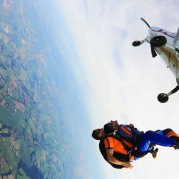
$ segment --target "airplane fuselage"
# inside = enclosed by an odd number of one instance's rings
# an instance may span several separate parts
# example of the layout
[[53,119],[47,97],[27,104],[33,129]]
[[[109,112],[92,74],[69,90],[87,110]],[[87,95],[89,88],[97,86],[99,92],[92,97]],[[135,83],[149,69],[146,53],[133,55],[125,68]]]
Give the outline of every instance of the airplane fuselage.
[[157,56],[157,54],[160,55],[160,56],[167,66],[175,76],[176,77],[177,85],[175,88],[168,93],[160,93],[157,98],[159,102],[164,103],[168,101],[170,95],[171,95],[179,91],[179,28],[176,34],[158,27],[152,27],[142,18],[140,19],[148,26],[149,30],[149,35],[143,40],[139,41],[135,41],[131,44],[135,47],[136,47],[144,43],[144,42],[148,42],[150,44],[151,50],[151,54],[153,58]]
[[179,79],[179,54],[177,49],[179,49],[179,40],[177,40],[175,46],[173,46],[174,38],[175,40],[176,33],[173,33],[163,29],[156,27],[151,27],[149,31],[149,36],[146,38],[147,42],[151,43],[150,42],[150,41],[153,37],[158,36],[163,36],[167,39],[167,43],[163,46],[154,48],[156,51],[160,56],[163,60],[169,69],[170,69],[177,79]]

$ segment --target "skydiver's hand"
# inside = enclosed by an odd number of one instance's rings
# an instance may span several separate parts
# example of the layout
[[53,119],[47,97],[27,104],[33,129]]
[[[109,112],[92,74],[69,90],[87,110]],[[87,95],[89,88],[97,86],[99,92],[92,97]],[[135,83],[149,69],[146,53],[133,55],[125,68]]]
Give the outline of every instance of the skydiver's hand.
[[122,165],[126,168],[132,169],[133,167],[131,164],[131,162],[123,162],[123,164]]
[[134,125],[133,124],[129,124],[130,127],[133,128],[134,128]]

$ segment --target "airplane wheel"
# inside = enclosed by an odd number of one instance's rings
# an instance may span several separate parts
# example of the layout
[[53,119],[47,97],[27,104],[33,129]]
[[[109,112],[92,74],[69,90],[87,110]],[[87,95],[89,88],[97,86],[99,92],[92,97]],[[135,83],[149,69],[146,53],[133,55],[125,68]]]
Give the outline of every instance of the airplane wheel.
[[136,47],[137,46],[141,45],[141,42],[139,41],[135,41],[131,44]]
[[158,96],[158,101],[162,103],[163,103],[167,102],[169,98],[168,95],[164,93],[160,93]]
[[167,40],[164,36],[156,36],[152,38],[150,42],[150,44],[154,47],[158,47],[162,46],[166,44]]

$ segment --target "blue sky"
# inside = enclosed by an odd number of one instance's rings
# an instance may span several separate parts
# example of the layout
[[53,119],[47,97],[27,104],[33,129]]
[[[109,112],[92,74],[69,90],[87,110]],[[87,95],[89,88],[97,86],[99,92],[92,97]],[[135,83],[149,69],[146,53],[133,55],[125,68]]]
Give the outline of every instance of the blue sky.
[[[90,154],[87,160],[92,166],[97,161],[97,166],[81,170],[81,172],[91,172],[85,176],[93,175],[98,170],[96,177],[100,179],[104,173],[106,179],[117,177],[127,179],[151,178],[156,179],[160,178],[165,179],[171,178],[174,179],[178,176],[177,169],[178,171],[179,161],[175,159],[179,157],[179,152],[168,148],[160,148],[158,158],[154,160],[150,155],[138,161],[133,162],[134,168],[131,170],[124,169],[119,171],[111,168],[103,159],[98,150],[98,142],[91,139],[91,131],[96,128],[101,127],[107,122],[111,120],[117,120],[122,123],[132,123],[140,129],[145,130],[151,129],[155,130],[170,127],[179,132],[178,109],[179,94],[175,94],[167,104],[159,104],[156,98],[159,92],[167,92],[176,86],[175,78],[158,56],[155,60],[151,57],[149,44],[145,44],[141,47],[135,48],[131,45],[132,41],[144,39],[148,34],[147,26],[140,20],[141,17],[145,18],[151,26],[158,26],[173,32],[177,31],[179,18],[178,15],[178,1],[168,1],[170,0],[160,1],[149,0],[145,1],[139,0],[134,1],[126,0],[93,0],[85,1],[79,0],[73,1],[71,0],[57,1],[59,11],[63,16],[63,21],[67,29],[64,33],[64,46],[60,50],[62,55],[64,55],[69,68],[73,74],[73,79],[78,88],[73,93],[80,98],[80,93],[82,93],[81,105],[83,105],[86,118],[86,140],[84,143],[84,151],[87,145],[89,146]],[[81,118],[79,112],[79,120],[85,120]],[[169,164],[165,164],[167,159]],[[70,100],[76,100],[75,97]]]

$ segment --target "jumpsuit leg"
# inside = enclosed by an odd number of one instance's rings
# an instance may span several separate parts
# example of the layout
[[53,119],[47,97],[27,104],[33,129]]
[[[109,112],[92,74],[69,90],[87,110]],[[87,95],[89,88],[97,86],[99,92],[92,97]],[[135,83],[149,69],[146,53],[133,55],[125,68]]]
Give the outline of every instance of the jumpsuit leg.
[[143,153],[147,152],[148,149],[151,143],[155,143],[153,144],[169,147],[171,147],[175,145],[175,143],[173,139],[157,133],[153,131],[147,131],[142,137],[137,146],[137,150],[139,153]]

